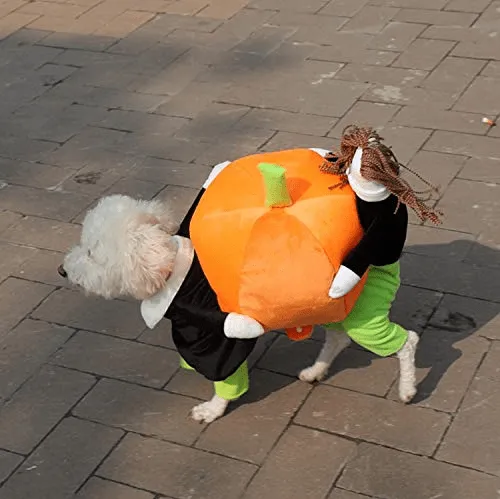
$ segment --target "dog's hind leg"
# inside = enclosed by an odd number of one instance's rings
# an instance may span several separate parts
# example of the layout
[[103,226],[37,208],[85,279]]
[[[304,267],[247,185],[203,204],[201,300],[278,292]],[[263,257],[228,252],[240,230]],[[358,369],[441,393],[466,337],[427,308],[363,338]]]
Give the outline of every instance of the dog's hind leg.
[[321,350],[314,364],[302,370],[299,374],[299,379],[303,381],[311,383],[315,381],[321,381],[327,374],[331,364],[340,353],[352,342],[346,333],[327,329],[325,331],[325,341]]
[[413,398],[417,392],[416,383],[415,360],[415,353],[419,340],[419,336],[413,331],[408,331],[408,337],[406,342],[397,354],[399,361],[400,368],[399,383],[399,397],[402,402],[409,403]]

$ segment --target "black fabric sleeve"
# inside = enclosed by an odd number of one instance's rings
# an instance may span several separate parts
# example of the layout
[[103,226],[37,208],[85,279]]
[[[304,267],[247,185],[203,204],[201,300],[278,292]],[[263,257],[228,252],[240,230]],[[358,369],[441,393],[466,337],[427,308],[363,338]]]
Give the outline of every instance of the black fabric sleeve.
[[165,316],[172,321],[172,337],[179,353],[190,366],[211,381],[221,381],[234,373],[247,358],[255,346],[257,339],[243,339],[227,338],[224,333],[224,324],[228,314],[220,309],[216,295],[207,280],[195,255],[191,268]]
[[392,264],[400,259],[406,241],[408,218],[407,207],[401,204],[395,212],[394,200],[377,203],[358,202],[358,212],[364,231],[364,236],[355,248],[347,255],[342,264],[361,277],[368,269],[370,265],[381,266]]
[[208,308],[195,304],[188,303],[181,301],[175,305],[178,313],[183,315],[188,323],[205,330],[211,334],[220,335],[224,335],[224,324],[226,319],[229,314],[217,308]]
[[241,339],[227,338],[224,333],[224,321],[228,314],[217,310],[188,310],[192,308],[182,304],[178,309],[179,313],[172,318],[172,337],[178,351],[187,363],[206,378],[212,381],[221,381],[233,374],[248,357],[255,346],[257,339]]
[[[374,260],[384,261],[385,259],[381,255],[381,258],[376,258],[376,254],[381,252],[383,241],[381,236],[384,231],[384,222],[379,218],[374,221],[365,233],[363,237],[356,247],[348,254],[342,264],[343,265],[351,270],[360,277],[368,270],[369,266],[373,264]],[[393,262],[387,261],[388,264]]]

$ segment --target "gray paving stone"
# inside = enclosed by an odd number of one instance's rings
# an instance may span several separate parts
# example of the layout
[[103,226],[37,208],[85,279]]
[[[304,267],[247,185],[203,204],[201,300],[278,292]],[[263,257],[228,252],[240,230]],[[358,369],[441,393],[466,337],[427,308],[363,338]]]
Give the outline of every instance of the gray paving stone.
[[429,70],[433,70],[451,50],[454,46],[454,43],[450,41],[418,39],[413,41],[403,54],[400,55],[393,65],[395,67],[410,68],[414,69]]
[[96,477],[92,477],[79,492],[75,498],[82,499],[151,499],[155,498],[153,494],[120,484],[107,480]]
[[73,194],[20,186],[10,185],[0,189],[0,202],[3,208],[13,211],[19,212],[25,215],[39,216],[64,222],[68,222],[82,210],[90,204],[92,200],[86,197]]
[[[498,1],[430,0],[237,0],[143,0],[139,6],[131,0],[60,0],[56,2],[11,0],[0,4],[0,178],[6,185],[0,185],[0,391],[5,417],[0,420],[0,445],[25,453],[41,441],[23,464],[20,454],[0,451],[0,481],[14,473],[0,490],[1,499],[118,499],[282,497],[289,499],[351,499],[484,498],[497,497],[500,486],[493,476],[500,472],[494,428],[497,420],[497,341],[500,337],[500,265],[497,192],[500,128],[482,124],[482,117],[496,118],[499,73]],[[441,189],[433,198],[446,214],[442,228],[421,223],[413,213],[402,265],[402,285],[391,312],[392,320],[423,334],[417,357],[419,391],[414,403],[405,408],[395,401],[398,363],[396,358],[379,359],[354,344],[340,355],[324,382],[312,388],[296,381],[297,372],[315,359],[323,335],[317,330],[310,341],[290,344],[278,331],[264,335],[249,359],[252,380],[248,394],[230,407],[226,416],[208,427],[195,425],[186,416],[193,403],[211,398],[214,386],[200,375],[180,370],[167,320],[153,330],[146,330],[135,302],[84,298],[55,272],[66,250],[77,241],[84,213],[102,195],[113,193],[170,200],[180,221],[214,164],[257,152],[297,146],[335,148],[345,124],[376,126],[401,161]],[[398,451],[352,442],[325,432],[287,424],[306,397],[302,411],[322,402],[335,416],[324,429],[406,450]],[[79,405],[76,414],[52,429],[70,408],[93,375],[104,378]],[[435,456],[429,460],[411,453],[431,454],[443,429],[428,423],[429,416],[454,420]],[[125,429],[133,434],[110,455],[109,479],[94,475]],[[376,422],[384,416],[394,427],[372,424],[369,415]],[[406,175],[417,189],[426,187]],[[313,427],[323,418],[310,416]],[[48,372],[71,373],[51,378]]]
[[179,364],[179,356],[173,351],[140,343],[88,332],[80,331],[51,359],[55,364],[99,375],[123,380],[154,387],[162,387],[177,369]]
[[0,338],[4,337],[11,328],[15,326],[52,292],[54,288],[44,284],[32,282],[14,278],[7,278],[0,286],[0,300],[4,308],[0,320]]
[[[129,302],[116,300],[108,301],[98,297],[86,297],[80,291],[62,289],[57,291],[39,307],[33,313],[33,317],[38,319],[61,324],[80,329],[84,329],[126,338],[137,338],[146,327],[140,315],[138,302]],[[54,267],[54,272],[58,271]]]
[[[444,131],[436,131],[424,146],[425,150],[433,151],[452,154],[464,155],[479,159],[489,159],[498,160],[500,157],[498,150],[497,140],[493,137],[487,137],[476,135]],[[471,188],[477,188],[477,186],[471,186]]]
[[169,392],[199,399],[204,401],[211,399],[214,393],[213,383],[202,376],[198,373],[189,370],[179,369],[166,385],[165,388]]
[[436,329],[455,333],[457,339],[466,337],[473,334],[481,336],[485,338],[494,340],[499,339],[498,329],[500,310],[500,305],[497,303],[469,298],[461,296],[445,295],[442,301],[429,322],[430,326]]
[[[439,65],[425,80],[422,84],[422,86],[429,89],[444,90],[454,93],[460,93],[468,86],[484,65],[483,61],[465,58],[452,57],[448,56]],[[472,110],[478,112],[477,107]]]
[[123,431],[72,418],[67,418],[60,424],[10,478],[0,491],[8,499],[25,499],[29,497],[37,497],[41,499],[59,499],[71,497],[119,440],[123,434]]
[[405,250],[406,253],[416,254],[426,256],[449,259],[458,262],[463,261],[474,247],[475,238],[472,234],[433,227],[412,225],[409,228]]
[[160,321],[154,329],[147,328],[138,338],[138,341],[153,345],[161,346],[167,348],[175,350],[176,348],[172,338],[171,325],[170,320],[167,319]]
[[14,470],[23,460],[23,456],[18,455],[13,453],[1,450],[0,453],[0,480],[4,481]]
[[[180,223],[186,214],[198,194],[199,189],[196,189],[188,187],[173,185],[167,185],[167,187],[158,194],[157,198],[166,202],[172,209],[174,219]],[[225,161],[223,159],[218,161]],[[214,166],[216,163],[212,163]]]
[[495,78],[478,76],[454,106],[454,109],[484,113],[489,114],[495,114],[500,111],[500,107],[494,98],[495,90],[499,84],[499,80]]
[[380,34],[375,37],[372,46],[377,49],[400,51],[406,50],[408,47],[417,36],[422,33],[423,29],[421,25],[411,23],[393,22],[389,22],[385,27]]
[[300,371],[313,363],[321,348],[321,343],[309,339],[304,341],[296,342],[290,340],[284,335],[280,335],[275,342],[266,352],[257,364],[257,367],[289,376],[296,377]]
[[[327,77],[321,83],[316,85],[316,89],[311,99],[291,97],[287,94],[282,92],[281,89],[263,88],[258,91],[249,87],[238,86],[221,97],[224,102],[247,105],[245,106],[274,109],[292,112],[300,112],[332,117],[341,117],[368,88],[368,84],[348,81],[334,80]],[[305,94],[312,82],[297,82],[297,94]],[[328,100],[329,95],[337,95],[335,100]],[[319,81],[313,79],[310,81]]]
[[398,371],[398,363],[396,359],[392,358],[380,358],[368,352],[359,350],[355,348],[349,348],[340,354],[335,360],[330,372],[330,376],[323,381],[325,384],[359,392],[381,396],[385,396],[396,378]]
[[253,108],[250,112],[241,119],[239,123],[243,125],[247,124],[251,127],[268,128],[274,130],[286,131],[294,133],[309,134],[319,136],[325,135],[332,127],[336,122],[335,118],[324,117],[320,116],[266,109],[259,109]]
[[186,445],[192,445],[204,427],[187,418],[191,409],[198,401],[182,396],[112,380],[101,380],[83,400],[79,403],[73,413],[79,417],[126,430]]
[[3,338],[0,353],[0,396],[3,400],[13,394],[56,350],[70,338],[74,331],[69,328],[32,320],[26,319]]
[[95,378],[89,375],[72,371],[54,366],[46,366],[25,383],[0,410],[0,446],[5,449],[22,454],[29,454],[33,449],[72,407],[94,384]]
[[235,404],[228,415],[210,425],[197,442],[196,447],[258,464],[262,464],[268,454],[289,423],[309,392],[311,387],[297,380],[255,369],[252,373],[250,391]]
[[465,164],[462,170],[458,174],[458,178],[477,181],[500,184],[500,160],[481,159],[481,160],[470,158]]
[[492,429],[498,419],[500,410],[500,400],[496,386],[500,377],[499,361],[500,353],[498,342],[494,342],[483,363],[475,376],[468,392],[436,456],[440,460],[469,467],[499,476],[500,472],[500,455],[498,451],[498,436]]
[[4,210],[0,212],[0,233],[4,232],[7,229],[14,224],[19,221],[22,217],[20,214],[8,211],[9,210]]
[[405,453],[369,444],[360,444],[357,455],[347,466],[338,484],[342,488],[370,496],[383,497],[390,499],[400,499],[404,497],[431,497],[436,494],[444,499],[467,499],[478,496],[496,498],[498,494],[500,479],[483,473],[454,466],[423,457]]
[[158,194],[164,185],[158,182],[150,182],[129,178],[125,178],[119,180],[104,193],[105,195],[118,194],[127,195],[134,198],[150,200]]
[[97,475],[133,486],[143,488],[166,496],[184,497],[190,494],[192,498],[223,499],[233,499],[241,494],[256,470],[254,465],[166,442],[136,435],[128,434],[97,471]]
[[369,497],[373,497],[371,496],[363,495],[355,493],[345,490],[337,488],[335,488],[332,492],[330,496],[328,496],[328,499],[363,499]]
[[67,287],[71,287],[71,284],[54,271],[60,264],[63,257],[63,253],[47,250],[37,249],[32,256],[20,265],[19,268],[12,270],[12,276],[43,283],[53,286]]
[[[473,182],[460,179],[456,179],[451,184],[443,196],[439,203],[439,208],[447,214],[443,222],[443,226],[450,229],[474,234],[487,229],[493,226],[496,215],[500,210],[500,204],[497,196],[498,184],[493,183]],[[460,203],[462,203],[462,207],[467,209],[465,213],[460,218],[457,212]]]
[[6,183],[34,187],[45,188],[49,188],[57,185],[68,177],[69,173],[63,169],[51,166],[25,162],[20,162],[9,160],[5,160],[0,163],[0,179]]
[[198,190],[203,184],[210,173],[211,167],[200,165],[196,165],[174,161],[155,158],[147,158],[138,168],[134,169],[129,173],[131,177],[162,185],[167,185],[193,188]]
[[364,7],[347,23],[342,28],[341,30],[376,34],[381,31],[389,21],[393,19],[398,10],[390,7],[369,6],[369,5]]
[[[431,455],[437,447],[450,421],[449,416],[427,409],[410,407],[399,402],[395,402],[368,395],[361,394],[326,386],[321,386],[316,388],[301,409],[295,419],[297,423],[353,438],[372,442],[406,451],[420,454]],[[425,435],[420,431],[423,425],[426,429]]]
[[364,126],[370,126],[379,129],[390,121],[400,108],[396,105],[389,104],[358,101],[351,108],[343,118],[339,120],[336,126],[327,134],[339,140],[345,127],[353,123],[363,123]]
[[[498,270],[471,264],[451,262],[444,259],[436,259],[419,255],[405,254],[401,259],[406,272],[402,275],[402,282],[407,285],[419,287],[442,292],[448,292],[472,298],[477,298],[489,301],[500,301],[499,297]],[[424,267],[426,272],[422,273]]]
[[[398,323],[407,329],[412,329],[418,332],[422,331],[425,327],[442,297],[441,293],[415,287],[411,286],[402,285],[397,293],[395,301],[391,309],[390,316],[392,321]],[[406,268],[403,262],[401,271],[403,276],[407,273]]]
[[32,248],[22,247],[12,244],[4,242],[0,242],[0,250],[3,258],[0,264],[0,280],[4,280],[15,272],[28,260],[36,254],[36,250]]
[[278,499],[295,499],[324,497],[341,471],[344,466],[356,453],[356,444],[347,440],[311,429],[295,426],[291,426],[280,439],[265,463],[256,475],[243,497],[247,499],[259,498],[268,496]]
[[470,251],[465,258],[465,262],[479,266],[490,267],[494,269],[500,268],[500,254],[498,251],[499,232],[492,226],[481,232],[477,239],[476,243],[472,246]]
[[[17,223],[11,226],[2,233],[0,237],[5,240],[19,245],[28,246],[60,252],[65,252],[78,242],[80,237],[81,227],[77,225],[34,216],[26,216]],[[24,248],[17,246],[17,251],[21,253],[26,250]]]

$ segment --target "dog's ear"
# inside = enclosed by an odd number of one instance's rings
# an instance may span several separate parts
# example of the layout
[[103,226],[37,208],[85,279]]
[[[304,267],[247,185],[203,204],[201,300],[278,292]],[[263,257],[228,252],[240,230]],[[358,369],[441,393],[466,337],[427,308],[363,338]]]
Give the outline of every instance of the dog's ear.
[[179,222],[177,222],[173,212],[169,205],[166,201],[156,200],[147,202],[146,209],[142,216],[146,219],[150,216],[151,223],[160,224],[162,230],[172,235],[173,235],[179,230]]
[[175,258],[175,243],[170,233],[153,214],[141,214],[135,221],[131,230],[132,250],[130,254],[130,275],[127,280],[130,294],[139,299],[144,299],[155,294],[163,288],[172,271]]
[[170,214],[167,216],[158,216],[154,214],[150,213],[141,213],[137,218],[138,223],[141,224],[141,223],[148,224],[156,226],[161,230],[165,232],[170,235],[176,234],[179,228],[179,224],[174,222]]

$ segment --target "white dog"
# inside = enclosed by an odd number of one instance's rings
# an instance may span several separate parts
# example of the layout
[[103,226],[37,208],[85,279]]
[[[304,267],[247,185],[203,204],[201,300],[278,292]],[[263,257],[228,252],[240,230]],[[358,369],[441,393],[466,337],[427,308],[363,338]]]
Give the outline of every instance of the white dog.
[[[167,208],[158,201],[138,201],[125,196],[113,195],[102,199],[95,208],[89,211],[84,221],[80,243],[66,257],[58,272],[87,292],[98,295],[108,299],[127,295],[143,301],[160,295],[176,272],[174,263],[180,247],[176,242],[176,227]],[[346,334],[327,330],[324,345],[315,363],[298,374],[301,380],[309,382],[320,381],[326,375],[331,364],[338,354],[349,345],[350,339]],[[418,337],[413,337],[398,354],[400,361],[400,399],[407,403],[415,394],[414,354]],[[225,333],[228,338],[255,338],[264,332],[260,325],[249,318],[230,313],[225,320]],[[193,408],[192,417],[198,421],[211,422],[224,414],[229,401],[215,395],[211,400]],[[159,316],[163,316],[164,308],[160,307]]]
[[[141,311],[147,326],[154,327],[164,316],[173,320],[173,335],[178,328],[183,330],[174,340],[182,358],[188,361],[190,365],[210,379],[223,380],[243,363],[255,345],[256,338],[264,333],[262,326],[250,317],[220,311],[215,294],[203,280],[201,269],[187,234],[190,217],[203,191],[202,190],[179,230],[165,204],[158,201],[143,201],[120,195],[105,196],[84,218],[80,244],[68,253],[58,270],[61,275],[85,291],[109,299],[127,295],[142,301]],[[347,334],[327,329],[323,348],[314,364],[300,372],[299,379],[310,383],[324,379],[334,359],[352,342]],[[399,396],[403,402],[408,403],[416,393],[415,367],[414,362],[418,336],[410,330],[407,341],[397,353],[400,363]],[[226,398],[215,393],[211,400],[195,406],[191,414],[194,419],[201,422],[211,422],[223,415],[231,398]],[[215,167],[205,185],[205,189],[227,163]],[[196,284],[194,293],[190,289],[192,281]],[[207,363],[207,341],[210,346]],[[174,305],[179,295],[181,304]]]
[[[201,364],[203,374],[209,372],[212,379],[224,380],[227,376],[222,373],[234,371],[246,358],[254,347],[256,338],[264,333],[262,326],[249,317],[235,313],[224,313],[218,309],[217,299],[203,275],[189,239],[178,234],[170,211],[165,204],[158,201],[143,201],[120,195],[112,195],[101,199],[96,206],[87,213],[83,223],[80,243],[67,254],[62,265],[58,269],[59,274],[88,293],[111,299],[126,295],[141,301],[141,313],[147,325],[152,328],[165,316],[175,321],[174,340],[184,359],[189,359],[196,368]],[[195,407],[192,412],[194,420],[210,422],[224,414],[229,401],[215,394],[211,401]],[[194,349],[206,346],[207,340],[210,344],[210,352],[193,353]],[[196,284],[196,293],[191,293],[189,283]]]

